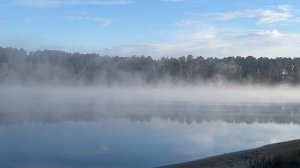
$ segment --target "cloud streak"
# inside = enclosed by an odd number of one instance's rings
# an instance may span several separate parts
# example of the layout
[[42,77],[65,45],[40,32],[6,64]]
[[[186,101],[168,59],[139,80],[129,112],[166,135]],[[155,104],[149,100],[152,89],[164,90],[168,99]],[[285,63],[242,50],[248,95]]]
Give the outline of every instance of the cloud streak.
[[20,5],[22,5],[34,7],[54,7],[70,5],[122,5],[127,4],[131,2],[130,0],[16,0],[16,3]]
[[248,10],[236,11],[221,13],[217,13],[215,16],[217,20],[221,20],[225,21],[232,20],[240,18],[248,18],[257,20],[259,24],[260,23],[266,24],[282,22],[290,20],[293,16],[291,10],[290,11],[290,6],[286,5],[281,5],[277,7],[277,10],[265,9],[258,9]]
[[102,17],[92,16],[67,16],[66,19],[72,21],[90,21],[95,22],[103,26],[108,26],[113,22],[110,20]]
[[182,21],[177,21],[175,24],[179,26],[189,26],[198,25],[202,23],[200,20],[180,20]]

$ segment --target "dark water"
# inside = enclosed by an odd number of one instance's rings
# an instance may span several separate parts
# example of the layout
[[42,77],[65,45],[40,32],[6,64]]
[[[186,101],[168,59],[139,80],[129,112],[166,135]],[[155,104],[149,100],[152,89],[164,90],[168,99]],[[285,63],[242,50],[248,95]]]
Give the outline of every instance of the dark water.
[[152,167],[197,159],[217,154],[256,147],[266,144],[299,138],[300,125],[300,104],[296,102],[223,102],[183,101],[176,100],[172,101],[155,101],[155,99],[142,99],[138,96],[134,99],[119,99],[114,99],[115,95],[108,94],[107,92],[93,93],[72,92],[24,90],[2,90],[0,98],[0,167],[34,167],[86,167],[117,168],[122,167],[129,168]]

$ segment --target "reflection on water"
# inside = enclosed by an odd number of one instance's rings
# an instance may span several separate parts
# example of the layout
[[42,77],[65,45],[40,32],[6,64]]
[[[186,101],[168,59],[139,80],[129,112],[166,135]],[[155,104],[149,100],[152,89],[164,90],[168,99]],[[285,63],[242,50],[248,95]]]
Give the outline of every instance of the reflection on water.
[[2,101],[0,104],[2,108],[0,111],[0,124],[11,124],[28,122],[41,123],[59,123],[69,121],[101,121],[109,119],[128,119],[132,121],[149,121],[155,118],[167,121],[168,120],[189,124],[193,122],[201,123],[204,121],[216,121],[220,120],[232,123],[267,123],[274,122],[279,124],[284,123],[288,124],[289,123],[300,124],[300,103],[230,103],[217,103],[189,103],[185,102],[143,103],[93,103],[75,102],[71,103],[59,102],[50,103],[40,102],[28,102],[22,105],[10,102]]
[[255,147],[273,142],[294,139],[298,138],[300,126],[295,124],[255,123],[251,124],[235,123],[229,123],[221,121],[196,123],[184,124],[184,123],[154,119],[148,122],[134,122],[123,119],[113,120],[93,122],[69,122],[53,124],[35,124],[31,123],[8,125],[2,125],[0,128],[0,167],[129,167],[152,167],[167,164],[191,160],[216,154]]
[[298,134],[300,129],[300,104],[293,102],[234,102],[182,101],[177,100],[167,101],[136,98],[117,100],[103,91],[101,96],[93,96],[93,94],[77,95],[56,94],[40,92],[11,93],[0,97],[0,167],[109,167],[113,168],[122,167],[128,168],[143,167],[150,167],[192,160],[217,154],[255,147],[265,144],[299,138]]

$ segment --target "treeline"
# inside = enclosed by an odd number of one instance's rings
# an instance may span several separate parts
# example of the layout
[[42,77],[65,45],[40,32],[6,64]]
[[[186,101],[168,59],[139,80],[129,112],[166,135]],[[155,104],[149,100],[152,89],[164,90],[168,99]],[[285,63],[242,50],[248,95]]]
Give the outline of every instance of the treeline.
[[49,50],[31,52],[27,53],[24,49],[6,48],[0,47],[0,83],[9,84],[13,83],[26,84],[115,84],[119,83],[130,84],[140,82],[142,83],[177,82],[195,83],[205,81],[214,81],[219,80],[240,83],[246,82],[257,83],[272,84],[285,83],[296,84],[300,83],[300,58],[277,58],[273,59],[264,57],[258,58],[251,56],[245,57],[209,58],[205,58],[201,56],[195,57],[191,55],[174,58],[168,58],[154,59],[149,56],[134,56],[130,57],[108,56],[101,56],[98,54],[91,54],[69,53],[61,51]]

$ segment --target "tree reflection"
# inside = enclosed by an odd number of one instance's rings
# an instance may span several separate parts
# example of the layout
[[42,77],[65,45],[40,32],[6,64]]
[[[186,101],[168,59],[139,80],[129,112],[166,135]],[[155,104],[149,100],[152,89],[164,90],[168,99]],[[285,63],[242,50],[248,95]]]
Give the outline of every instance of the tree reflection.
[[22,106],[22,108],[12,108],[13,106],[6,105],[2,106],[0,113],[0,124],[12,124],[28,122],[41,123],[56,123],[67,122],[98,121],[112,120],[127,119],[134,122],[148,122],[155,118],[166,121],[173,121],[187,124],[196,123],[201,123],[205,121],[222,121],[230,123],[242,123],[251,124],[256,122],[261,123],[272,123],[284,124],[289,123],[300,124],[300,104],[295,103],[285,104],[276,103],[268,104],[199,104],[195,104],[180,102],[175,102],[166,104],[148,103],[133,104],[103,103],[95,104],[91,103],[73,104],[48,104],[44,105],[38,104],[27,104]]

